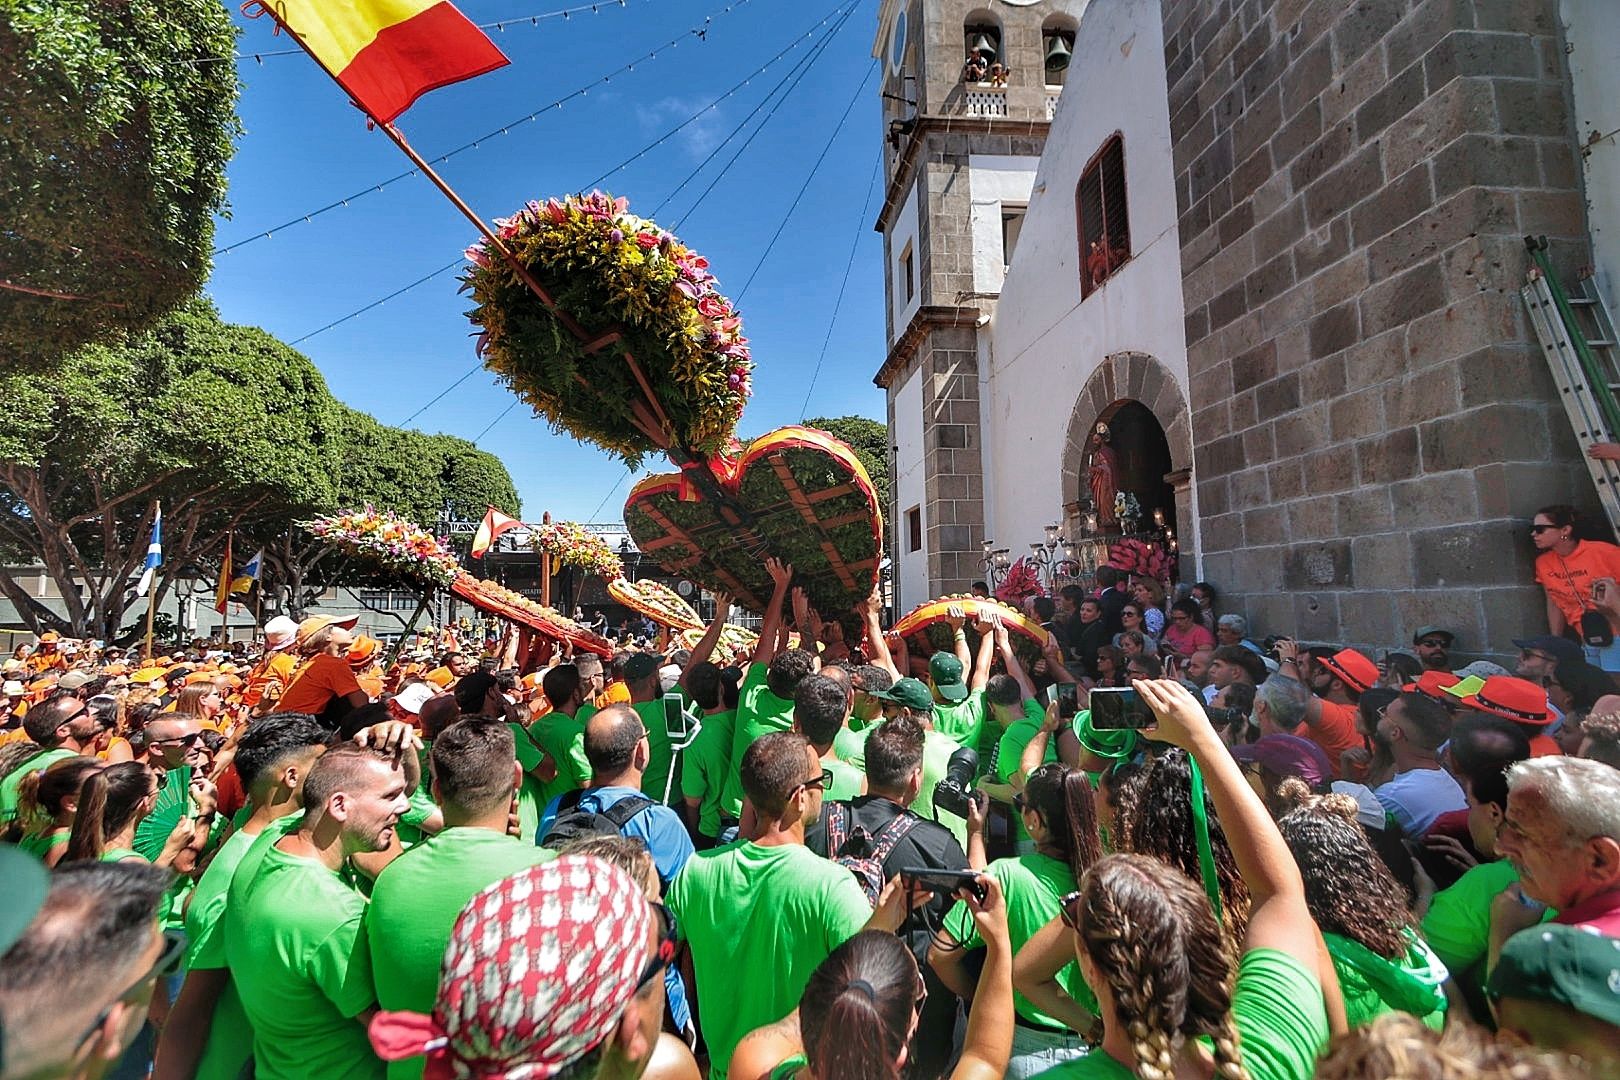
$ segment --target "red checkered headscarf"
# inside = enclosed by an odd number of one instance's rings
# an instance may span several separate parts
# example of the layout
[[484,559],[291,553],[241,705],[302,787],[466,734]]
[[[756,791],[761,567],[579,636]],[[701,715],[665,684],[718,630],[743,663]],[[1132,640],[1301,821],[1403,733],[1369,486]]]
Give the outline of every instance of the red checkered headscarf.
[[623,871],[599,859],[569,856],[529,869],[489,886],[471,900],[456,921],[444,956],[433,1017],[412,1013],[379,1013],[368,1028],[372,1044],[380,1058],[390,1061],[426,1054],[425,1080],[546,1080],[596,1046],[612,1031],[635,990],[645,962],[652,915],[644,893]]

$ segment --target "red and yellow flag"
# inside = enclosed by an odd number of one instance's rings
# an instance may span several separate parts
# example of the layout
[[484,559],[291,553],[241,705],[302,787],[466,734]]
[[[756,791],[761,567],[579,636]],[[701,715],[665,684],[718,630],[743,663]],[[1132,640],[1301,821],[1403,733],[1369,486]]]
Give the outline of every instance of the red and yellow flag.
[[216,600],[216,611],[222,614],[226,613],[231,595],[231,586],[233,578],[232,540],[228,537],[217,585]]
[[283,26],[293,33],[368,115],[380,123],[390,123],[426,91],[484,74],[510,62],[488,37],[446,0],[276,0],[266,6]]

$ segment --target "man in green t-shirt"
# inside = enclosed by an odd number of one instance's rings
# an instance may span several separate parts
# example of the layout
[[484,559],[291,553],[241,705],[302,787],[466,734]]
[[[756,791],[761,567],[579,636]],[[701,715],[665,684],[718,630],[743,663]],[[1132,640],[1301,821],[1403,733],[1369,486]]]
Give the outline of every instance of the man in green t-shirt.
[[[388,1011],[432,1012],[444,954],[454,923],[467,902],[487,885],[555,857],[554,853],[507,834],[509,815],[521,778],[510,727],[492,719],[468,718],[449,727],[434,742],[429,756],[434,797],[444,814],[445,829],[394,860],[377,878],[363,921],[361,937],[367,943],[379,1006]],[[389,1080],[421,1078],[426,1060],[416,1056],[388,1064]]]
[[976,626],[980,636],[978,652],[969,681],[964,683],[964,672],[967,665],[968,649],[964,630],[965,618],[961,608],[952,605],[949,609],[949,621],[953,634],[954,652],[935,652],[929,661],[929,685],[934,701],[933,728],[963,746],[980,751],[980,739],[987,716],[984,694],[995,650],[994,634],[995,622],[981,617]]
[[19,787],[23,777],[43,770],[58,760],[81,755],[87,751],[101,730],[98,722],[84,702],[72,697],[62,697],[34,707],[25,716],[23,726],[26,736],[41,748],[40,752],[22,763],[0,781],[0,827],[8,824],[17,816]]
[[557,776],[541,788],[541,806],[572,790],[582,790],[591,782],[592,774],[589,762],[584,753],[583,740],[585,725],[592,710],[585,710],[591,688],[575,664],[562,663],[551,668],[542,678],[541,689],[552,710],[531,724],[529,732],[557,764]]
[[365,1026],[375,1008],[371,962],[362,927],[366,901],[343,872],[352,856],[389,851],[400,816],[408,810],[407,777],[399,761],[415,749],[402,737],[378,750],[346,743],[327,751],[310,771],[303,790],[304,815],[286,835],[264,834],[244,858],[229,889],[225,920],[226,957],[252,1028],[255,1075],[262,1080],[301,1080],[306,1077],[383,1079],[386,1070],[371,1049]]
[[731,770],[731,748],[734,735],[738,692],[737,672],[733,669],[729,674],[708,661],[696,661],[683,672],[683,683],[694,702],[704,713],[699,732],[682,757],[681,778],[686,821],[693,832],[694,845],[700,850],[715,846],[726,829],[734,827],[740,819],[741,799],[728,803],[724,797],[724,789]]
[[[910,808],[927,820],[935,821],[949,829],[965,850],[969,839],[966,819],[936,806],[934,802],[935,787],[946,776],[951,757],[961,749],[955,741],[932,729],[933,701],[927,686],[915,678],[902,678],[887,691],[877,691],[872,695],[884,703],[885,720],[905,714],[916,720],[924,730],[922,786]],[[864,756],[854,764],[864,766]]]
[[844,685],[826,675],[814,674],[802,679],[795,693],[794,714],[794,728],[807,738],[818,755],[823,769],[832,774],[832,780],[822,795],[827,800],[845,802],[867,793],[867,779],[862,770],[838,758],[834,750],[834,742],[839,731],[843,729],[849,714],[850,696]]
[[782,626],[782,608],[787,599],[793,572],[792,566],[773,558],[765,560],[773,582],[773,592],[763,614],[759,639],[751,662],[746,666],[740,690],[731,755],[732,766],[723,797],[726,802],[741,802],[743,792],[739,774],[740,764],[748,746],[763,734],[791,730],[792,724],[793,698],[799,682],[816,669],[816,657],[802,649],[784,649],[778,652],[778,639]]
[[626,685],[631,695],[631,704],[646,729],[651,755],[642,779],[641,790],[646,796],[664,804],[678,803],[678,785],[674,783],[675,753],[669,733],[660,679],[660,659],[651,653],[636,653],[625,662],[624,671]]
[[224,918],[229,888],[237,869],[257,838],[275,823],[300,811],[304,782],[330,735],[311,715],[293,713],[273,713],[252,723],[238,742],[233,764],[249,797],[249,818],[220,847],[197,884],[183,918],[188,939],[185,982],[159,1038],[153,1080],[235,1080],[251,1058],[251,1029],[225,959]]
[[691,949],[704,1031],[711,1056],[711,1078],[724,1080],[735,1045],[752,1029],[780,1019],[796,1007],[812,972],[836,947],[865,928],[897,931],[905,914],[905,891],[892,881],[874,911],[853,875],[843,867],[814,855],[804,844],[805,827],[819,816],[825,780],[820,759],[802,734],[781,732],[766,734],[749,746],[740,766],[744,789],[753,812],[752,831],[738,843],[692,855],[666,898]]

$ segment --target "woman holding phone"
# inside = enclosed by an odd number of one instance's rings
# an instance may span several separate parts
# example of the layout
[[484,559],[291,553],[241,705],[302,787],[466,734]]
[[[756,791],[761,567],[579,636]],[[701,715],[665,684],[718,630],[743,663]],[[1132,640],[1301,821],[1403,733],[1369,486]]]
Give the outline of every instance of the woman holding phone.
[[1063,899],[1062,912],[1076,959],[1097,997],[1103,1032],[1099,1049],[1043,1074],[1051,1077],[1114,1080],[1136,1076],[1214,1075],[1239,1080],[1302,1080],[1313,1075],[1318,1054],[1346,1025],[1337,979],[1308,907],[1301,874],[1275,823],[1210,724],[1201,703],[1179,683],[1140,680],[1136,686],[1156,717],[1152,738],[1178,746],[1197,763],[1252,899],[1247,929],[1237,955],[1202,886],[1179,869],[1143,854],[1108,855],[1085,873],[1076,892]]
[[[1081,875],[1102,856],[1092,788],[1084,773],[1061,763],[1046,763],[1031,772],[1014,804],[1035,847],[1034,853],[992,861],[986,872],[999,882],[1007,904],[1011,940],[1015,951],[1058,913],[1060,898],[1074,889]],[[1084,1053],[1084,1044],[1067,1018],[1047,1015],[1025,998],[1015,995],[1016,1027],[1006,1077],[1025,1078]],[[984,944],[965,902],[949,911],[929,950],[928,962],[944,984],[965,1001],[972,996],[973,987],[967,966],[968,954]],[[1077,967],[1071,964],[1056,976],[1066,991],[1082,1004],[1092,999]]]

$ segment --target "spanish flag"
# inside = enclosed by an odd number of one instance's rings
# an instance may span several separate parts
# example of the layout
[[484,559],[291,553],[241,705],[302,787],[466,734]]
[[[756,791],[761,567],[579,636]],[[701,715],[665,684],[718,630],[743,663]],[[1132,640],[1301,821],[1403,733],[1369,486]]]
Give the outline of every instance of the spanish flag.
[[340,84],[362,110],[378,123],[389,124],[425,92],[498,69],[510,62],[482,32],[446,0],[278,0],[264,6]]
[[228,538],[218,580],[216,606],[216,611],[223,615],[227,610],[231,593],[231,586],[233,579],[232,539]]

